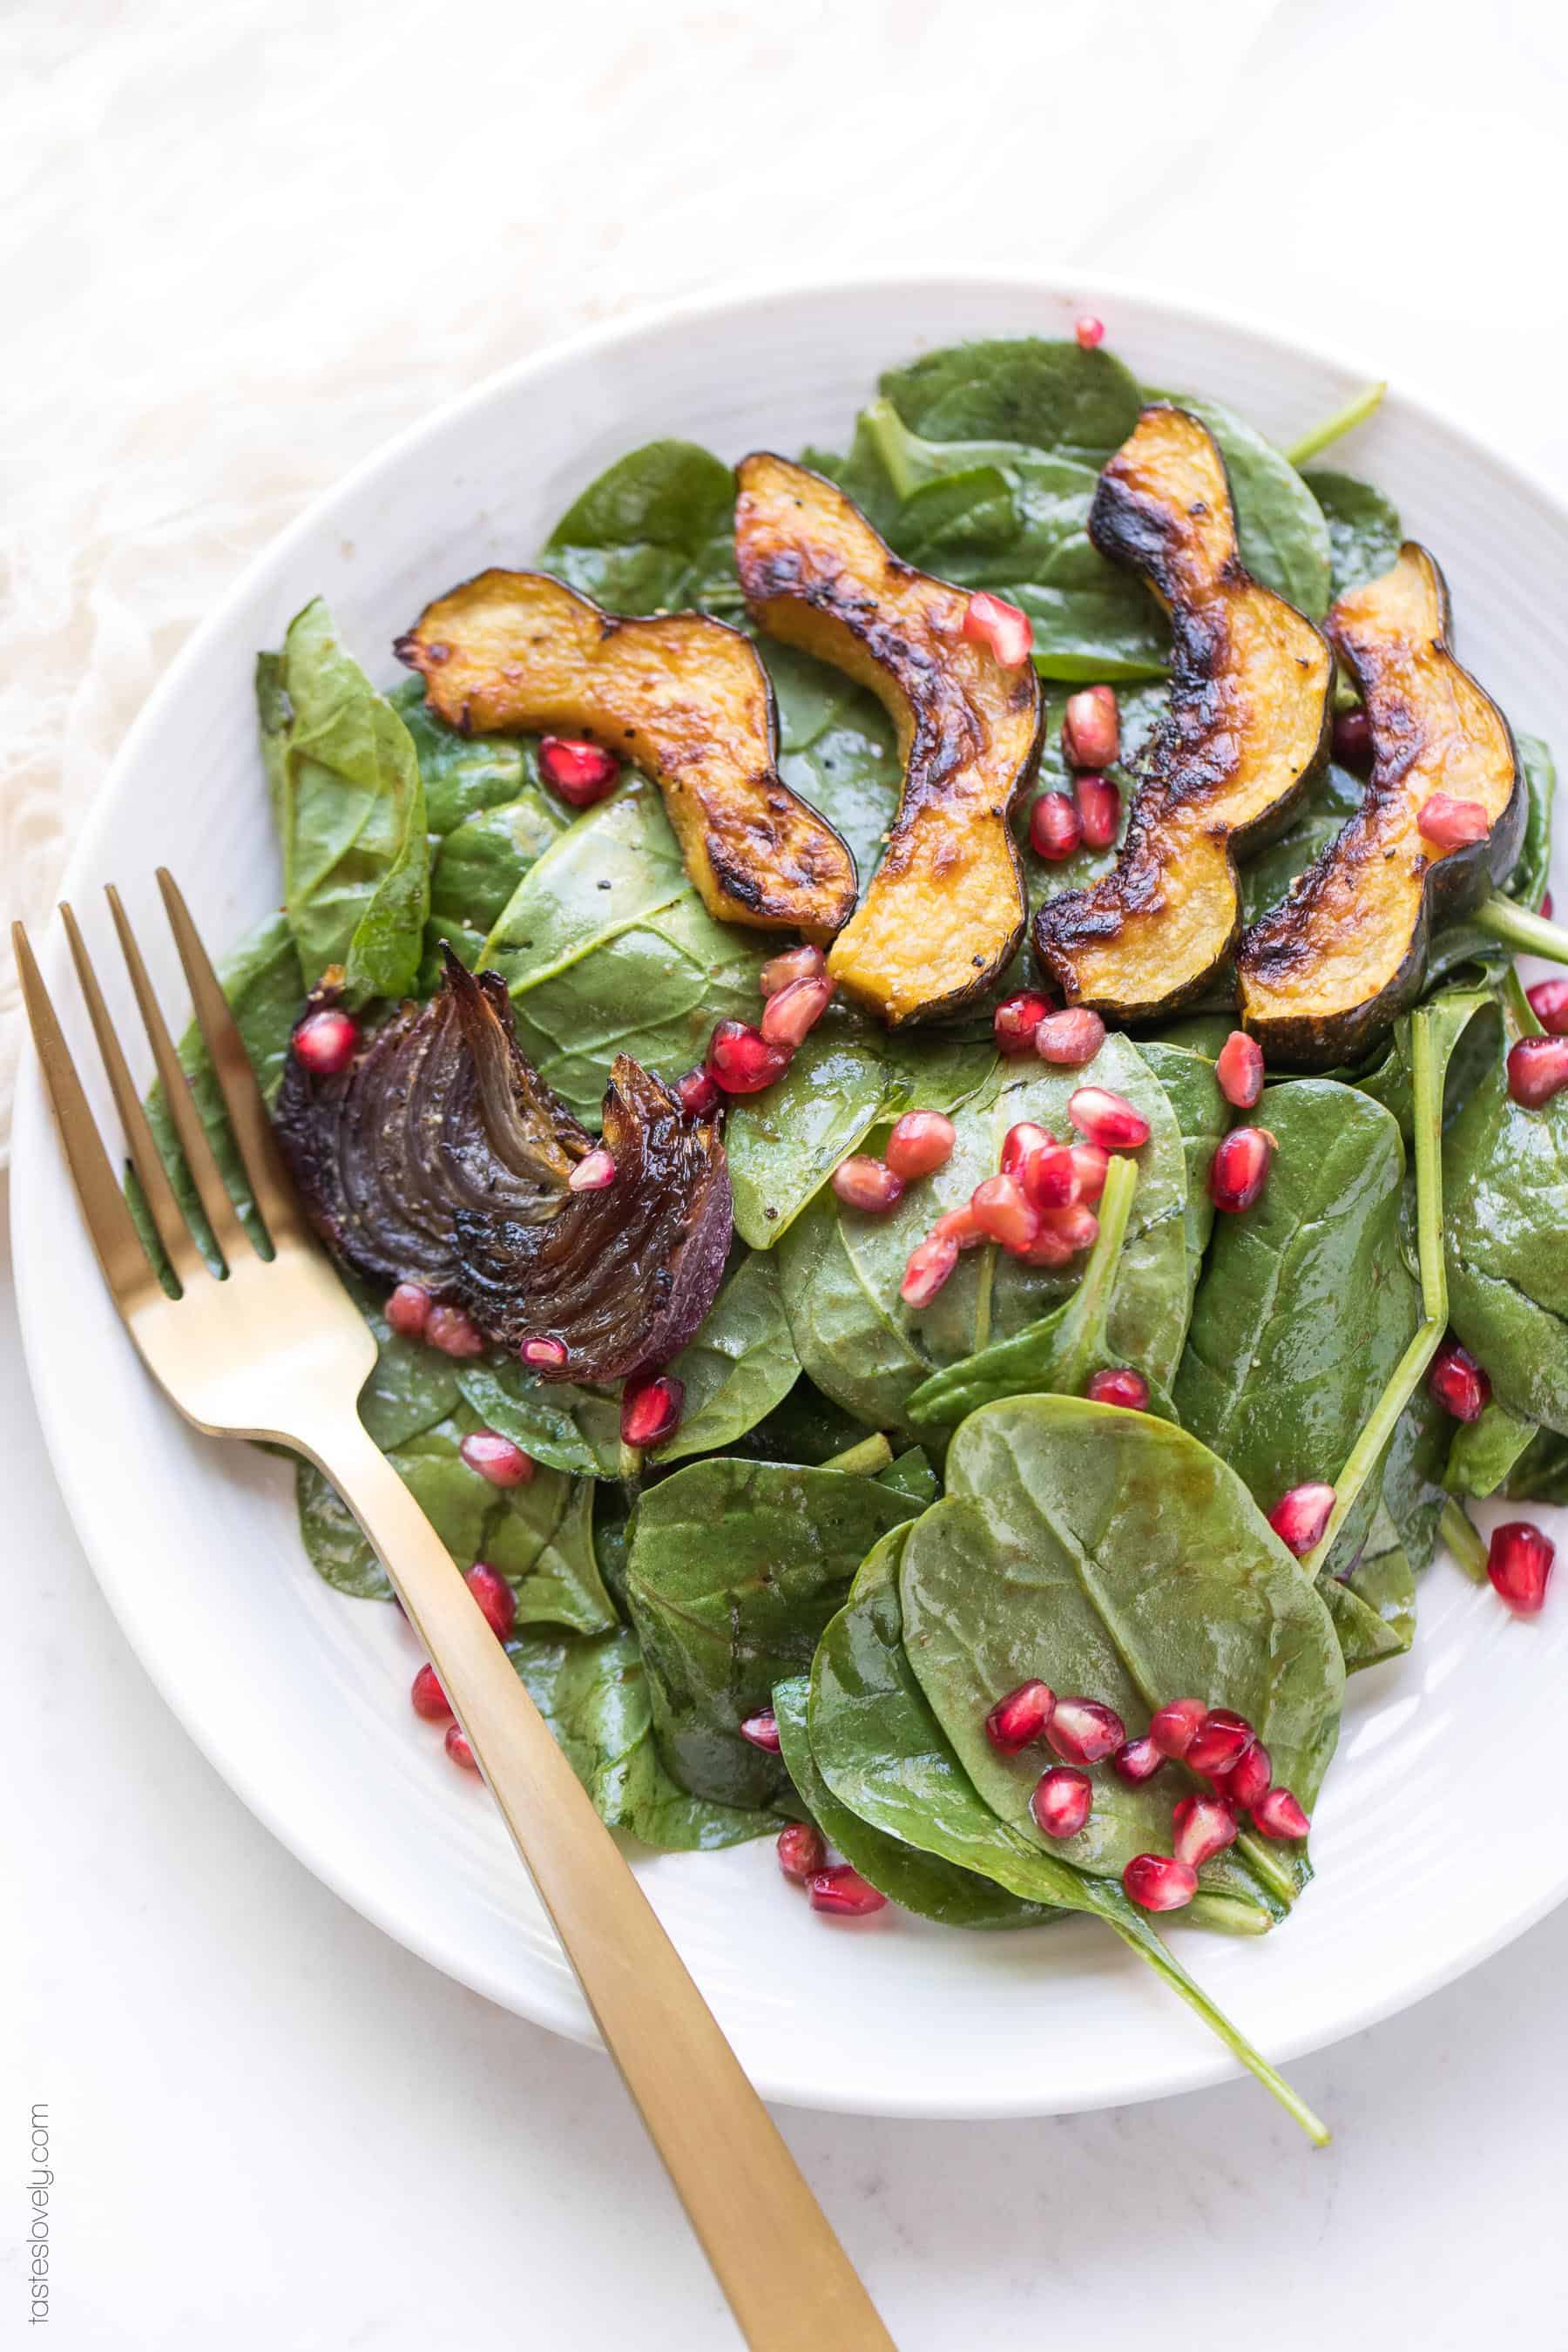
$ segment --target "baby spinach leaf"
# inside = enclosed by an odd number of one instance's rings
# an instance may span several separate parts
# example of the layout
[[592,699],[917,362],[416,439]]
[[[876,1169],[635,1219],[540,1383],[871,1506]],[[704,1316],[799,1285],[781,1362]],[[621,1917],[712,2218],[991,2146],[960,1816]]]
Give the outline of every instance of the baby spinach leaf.
[[507,907],[524,876],[573,821],[568,808],[537,782],[531,789],[511,801],[477,811],[452,828],[440,845],[431,875],[431,915],[439,923],[450,923],[482,940]]
[[879,1474],[879,1482],[895,1493],[904,1496],[922,1507],[936,1499],[940,1490],[939,1481],[923,1447],[914,1446],[899,1454],[888,1467]]
[[944,348],[882,374],[879,388],[909,427],[933,442],[999,440],[1064,454],[1097,468],[1122,444],[1136,425],[1142,399],[1136,381],[1123,365],[1104,349],[1085,352],[1074,342],[1021,338],[982,340]]
[[1417,1389],[1404,1410],[1384,1461],[1382,1498],[1414,1573],[1423,1573],[1434,1556],[1446,1497],[1444,1476],[1452,1423],[1424,1384]]
[[481,1537],[483,1559],[511,1584],[517,1605],[517,1622],[565,1625],[588,1634],[616,1626],[616,1612],[601,1576],[594,1544],[594,1484],[540,1465],[530,1481],[503,1492],[487,1517]]
[[539,1462],[558,1470],[590,1477],[616,1477],[620,1472],[619,1402],[612,1394],[566,1382],[542,1382],[510,1359],[461,1363],[457,1376],[460,1391],[480,1423],[509,1437]]
[[730,468],[697,445],[666,438],[627,453],[595,479],[557,523],[540,558],[541,566],[613,613],[644,614],[665,609],[741,607],[733,558],[734,478]]
[[300,1457],[295,1463],[295,1495],[301,1538],[308,1559],[323,1580],[348,1597],[389,1601],[393,1597],[391,1584],[354,1517],[331,1481],[312,1464]]
[[457,1413],[460,1400],[457,1361],[436,1349],[395,1334],[387,1324],[378,1295],[353,1276],[342,1276],[344,1283],[377,1342],[377,1362],[359,1395],[359,1417],[381,1450],[387,1452]]
[[531,742],[499,735],[465,736],[427,709],[424,679],[410,677],[386,697],[405,727],[413,743],[425,792],[426,825],[431,834],[444,835],[480,811],[514,801],[531,781],[537,782]]
[[[1208,1170],[1220,1138],[1230,1126],[1230,1109],[1218,1086],[1214,1057],[1228,1032],[1223,1021],[1215,1024],[1219,1038],[1205,1037],[1203,1045],[1192,1047],[1153,1036],[1137,1039],[1137,1049],[1161,1083],[1175,1114],[1182,1135],[1186,1170],[1186,1198],[1184,1223],[1190,1286],[1194,1290],[1215,1218],[1208,1186]],[[1185,1024],[1190,1035],[1204,1035],[1195,1023]]]
[[1310,468],[1300,476],[1321,511],[1328,529],[1331,552],[1331,594],[1336,599],[1348,589],[1382,575],[1394,564],[1404,535],[1398,513],[1384,495],[1365,482],[1331,468]]
[[1282,452],[1237,414],[1222,404],[1182,393],[1149,394],[1152,398],[1168,398],[1201,421],[1219,446],[1230,478],[1242,560],[1249,572],[1313,620],[1322,617],[1331,601],[1331,551],[1329,527],[1310,489]]
[[1360,1559],[1343,1578],[1321,1570],[1316,1585],[1332,1618],[1348,1675],[1407,1651],[1414,1637],[1415,1619],[1415,1576],[1388,1511],[1380,1505]]
[[741,1721],[769,1702],[773,1684],[808,1668],[815,1644],[871,1544],[919,1507],[873,1480],[829,1470],[711,1458],[683,1468],[640,1496],[633,1525],[626,1576],[626,1599],[652,1681],[659,1752],[679,1783],[694,1793],[729,1803],[766,1804],[783,1792],[782,1767],[740,1736]]
[[1499,1053],[1447,1135],[1443,1155],[1445,1240],[1451,1322],[1460,1339],[1487,1369],[1498,1400],[1521,1417],[1568,1433],[1568,1097],[1560,1095],[1540,1109],[1526,1109],[1510,1097],[1502,1056]]
[[1475,1422],[1456,1427],[1449,1449],[1444,1484],[1450,1494],[1485,1498],[1507,1480],[1537,1435],[1536,1423],[1511,1412],[1510,1408],[1493,1397]]
[[862,888],[874,873],[899,803],[903,772],[891,721],[874,698],[852,680],[792,646],[763,639],[758,647],[773,686],[779,726],[779,772],[784,782],[833,824],[853,855]]
[[[487,1519],[497,1491],[462,1463],[458,1449],[464,1430],[455,1416],[383,1451],[462,1570],[483,1557],[482,1544]],[[390,1600],[393,1589],[372,1548],[328,1479],[310,1463],[301,1460],[297,1468],[297,1496],[306,1549],[319,1573],[336,1589],[355,1597]]]
[[753,1254],[744,1256],[729,1275],[696,1338],[674,1359],[670,1370],[685,1385],[683,1417],[675,1434],[651,1456],[661,1465],[731,1447],[783,1401],[796,1382],[799,1370],[783,1307],[778,1271],[771,1257]]
[[820,1392],[809,1380],[801,1374],[785,1398],[763,1420],[736,1442],[731,1451],[750,1459],[822,1466],[865,1437],[864,1424]]
[[1568,1502],[1568,1439],[1554,1432],[1540,1429],[1507,1478],[1502,1491],[1511,1499],[1530,1499],[1558,1503]]

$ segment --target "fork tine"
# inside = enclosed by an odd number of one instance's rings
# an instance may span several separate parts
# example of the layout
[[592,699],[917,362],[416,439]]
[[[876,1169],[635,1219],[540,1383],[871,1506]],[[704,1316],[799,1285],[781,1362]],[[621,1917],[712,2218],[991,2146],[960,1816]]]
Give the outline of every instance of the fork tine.
[[147,1118],[134,1087],[72,908],[62,902],[60,913],[132,1160],[163,1248],[183,1286],[205,1269],[153,1137]]
[[242,1225],[219,1169],[117,890],[111,884],[106,893],[168,1107],[174,1119],[185,1162],[213,1235],[226,1262],[253,1246]]
[[224,1098],[234,1136],[262,1219],[275,1242],[301,1229],[295,1188],[281,1160],[266,1105],[236,1020],[179,888],[166,868],[159,867],[157,878],[190,989],[195,1014]]
[[109,1286],[123,1312],[159,1286],[93,1118],[23,925],[16,921],[11,930],[26,1009],[61,1140],[90,1237]]

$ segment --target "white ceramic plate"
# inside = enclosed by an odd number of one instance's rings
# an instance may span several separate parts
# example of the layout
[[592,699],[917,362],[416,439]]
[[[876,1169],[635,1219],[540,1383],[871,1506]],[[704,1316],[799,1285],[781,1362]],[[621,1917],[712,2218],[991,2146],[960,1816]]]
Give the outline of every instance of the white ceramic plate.
[[[434,593],[492,562],[527,562],[574,493],[616,456],[661,433],[689,436],[732,458],[752,446],[842,446],[882,366],[965,336],[1067,332],[1085,307],[1106,317],[1112,346],[1144,380],[1211,394],[1288,442],[1374,374],[1109,287],[911,279],[766,294],[602,331],[513,370],[391,446],[279,539],[196,635],[133,730],[78,846],[66,891],[87,919],[125,1036],[136,1024],[96,900],[107,879],[123,886],[169,1004],[182,1000],[150,879],[156,860],[175,869],[212,946],[222,949],[278,898],[279,877],[252,718],[252,659],[318,592],[375,678],[397,678],[389,643]],[[416,1656],[396,1611],[339,1598],[311,1573],[298,1539],[285,1465],[191,1433],[146,1380],[99,1280],[32,1069],[24,1077],[16,1142],[14,1227],[26,1350],[57,1472],[110,1606],[172,1706],[243,1799],[309,1866],[367,1916],[450,1974],[555,2031],[592,2038],[575,1986],[479,1787],[452,1770],[405,1699]],[[1294,1919],[1262,1945],[1175,1933],[1185,1961],[1271,2059],[1285,2061],[1406,2006],[1514,1937],[1568,1892],[1568,1784],[1561,1769],[1561,1695],[1568,1675],[1568,1602],[1527,1625],[1440,1560],[1424,1583],[1415,1653],[1355,1680],[1313,1836],[1318,1881]],[[1133,2101],[1210,2083],[1236,2070],[1198,2023],[1105,1933],[1086,1923],[1005,1937],[945,1933],[889,1911],[861,1926],[827,1925],[783,1885],[767,1843],[720,1856],[639,1860],[647,1888],[760,2087],[786,2103],[942,2117],[1047,2113]],[[1568,749],[1568,639],[1542,626],[1568,578],[1568,520],[1551,497],[1421,406],[1394,395],[1342,455],[1387,490],[1448,572],[1461,651],[1521,725]],[[57,926],[45,962],[90,1066]]]

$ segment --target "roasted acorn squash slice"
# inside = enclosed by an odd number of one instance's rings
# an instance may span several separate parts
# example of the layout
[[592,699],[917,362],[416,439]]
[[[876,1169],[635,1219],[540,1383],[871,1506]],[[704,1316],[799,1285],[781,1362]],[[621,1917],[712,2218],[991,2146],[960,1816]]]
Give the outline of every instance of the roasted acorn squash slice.
[[467,733],[553,731],[595,740],[648,773],[659,787],[689,876],[710,913],[721,919],[763,928],[795,929],[825,945],[848,919],[856,899],[856,873],[850,853],[832,827],[783,782],[776,769],[777,720],[771,684],[755,649],[737,629],[695,613],[634,620],[614,616],[546,574],[490,570],[431,604],[395,649],[426,682],[426,702],[445,721]]
[[[1431,925],[1471,910],[1518,858],[1526,815],[1526,795],[1509,725],[1499,709],[1452,656],[1447,587],[1426,550],[1406,541],[1391,571],[1342,595],[1324,623],[1332,646],[1363,688],[1374,759],[1363,803],[1281,903],[1246,932],[1238,958],[1239,998],[1245,1026],[1258,1037],[1269,1057],[1304,1066],[1329,1066],[1355,1058],[1421,993]],[[1417,822],[1423,803],[1436,793],[1481,805],[1491,824],[1485,837],[1446,850],[1422,836]]]
[[1153,1017],[1197,995],[1220,971],[1238,939],[1242,911],[1234,853],[1284,823],[1299,793],[1327,755],[1332,662],[1321,632],[1242,566],[1225,461],[1207,428],[1183,410],[1160,403],[1144,408],[1133,434],[1104,467],[1090,512],[1089,535],[1101,553],[1141,575],[1172,618],[1172,705],[1152,740],[1118,866],[1092,887],[1050,899],[1037,916],[1033,940],[1043,969],[1068,996],[1120,1021]]
[[1005,669],[987,647],[962,635],[969,594],[900,561],[841,490],[811,470],[765,452],[741,461],[736,522],[736,563],[752,614],[763,629],[843,670],[874,693],[893,718],[905,770],[900,803],[879,867],[827,959],[830,975],[893,1025],[948,1012],[987,988],[1018,950],[1026,911],[1020,866],[1008,822],[1009,806],[1037,764],[1041,697],[1031,664]]

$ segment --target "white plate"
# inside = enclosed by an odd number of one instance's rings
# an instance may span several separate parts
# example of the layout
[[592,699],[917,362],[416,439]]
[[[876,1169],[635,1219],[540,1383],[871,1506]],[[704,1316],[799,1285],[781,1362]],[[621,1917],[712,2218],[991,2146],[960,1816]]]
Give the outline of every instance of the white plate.
[[[194,639],[134,729],[77,847],[66,891],[87,919],[126,1037],[136,1025],[95,894],[111,877],[125,888],[169,1004],[181,1000],[150,879],[155,860],[175,869],[210,943],[221,949],[276,900],[279,880],[256,741],[251,664],[317,592],[375,678],[396,679],[389,642],[434,593],[490,563],[528,562],[571,497],[611,459],[657,434],[685,435],[733,458],[751,446],[842,446],[882,366],[967,335],[1067,332],[1086,306],[1106,317],[1112,346],[1143,379],[1228,401],[1282,442],[1304,431],[1373,374],[1113,288],[914,279],[771,293],[598,331],[510,372],[392,445],[278,540]],[[297,1538],[286,1465],[192,1433],[146,1380],[101,1286],[31,1068],[20,1094],[14,1185],[16,1252],[27,1356],[58,1475],[108,1600],[172,1706],[252,1811],[350,1903],[453,1976],[558,2032],[592,2038],[575,1987],[480,1788],[452,1770],[405,1699],[416,1656],[397,1612],[338,1597],[311,1573]],[[1441,1560],[1425,1581],[1413,1654],[1356,1679],[1313,1836],[1319,1880],[1291,1922],[1261,1945],[1176,1933],[1181,1956],[1269,2057],[1282,2062],[1397,2011],[1507,1942],[1568,1893],[1568,1783],[1561,1769],[1561,1695],[1568,1675],[1568,1601],[1523,1624]],[[859,1927],[823,1923],[780,1880],[767,1843],[722,1856],[640,1860],[643,1881],[759,2086],[778,2100],[867,2112],[947,2116],[1051,2113],[1132,2101],[1210,2083],[1236,2070],[1201,2026],[1107,1935],[1086,1923],[1005,1937],[945,1933],[891,1912]],[[1448,572],[1461,651],[1521,725],[1568,749],[1568,640],[1545,625],[1568,576],[1568,521],[1551,497],[1422,407],[1394,395],[1343,457],[1387,490]],[[89,1066],[57,925],[45,963]]]

